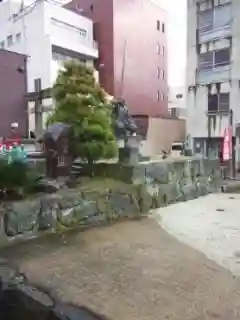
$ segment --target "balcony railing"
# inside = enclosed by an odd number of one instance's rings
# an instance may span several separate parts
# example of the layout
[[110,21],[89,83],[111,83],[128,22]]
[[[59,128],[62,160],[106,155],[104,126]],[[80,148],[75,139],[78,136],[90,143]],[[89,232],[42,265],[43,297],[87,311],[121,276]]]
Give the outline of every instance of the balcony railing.
[[206,84],[218,81],[227,81],[229,80],[231,76],[230,71],[231,73],[231,65],[224,65],[226,66],[211,67],[213,68],[203,69],[198,69],[197,72],[197,82],[200,84]]
[[202,27],[204,28],[199,29],[199,43],[203,43],[214,40],[224,38],[231,36],[231,24],[229,24],[219,28],[212,28],[212,26],[210,25]]

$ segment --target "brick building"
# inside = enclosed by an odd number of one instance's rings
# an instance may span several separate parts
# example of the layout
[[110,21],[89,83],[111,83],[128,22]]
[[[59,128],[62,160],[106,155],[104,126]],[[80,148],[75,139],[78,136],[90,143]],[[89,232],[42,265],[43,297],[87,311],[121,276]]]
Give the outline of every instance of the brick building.
[[27,102],[25,97],[27,90],[26,67],[26,57],[23,55],[5,50],[0,49],[0,115],[0,137],[5,137],[9,135],[11,131],[10,124],[14,122],[18,122],[19,126],[19,132],[23,138],[28,136],[28,125]]
[[125,99],[132,115],[146,122],[148,117],[164,117],[168,115],[167,98],[168,91],[167,84],[167,67],[166,16],[165,11],[160,8],[148,0],[120,0],[116,1],[110,0],[73,0],[69,3],[65,7],[93,19],[94,25],[95,40],[99,43],[99,58],[95,65],[99,71],[99,80],[109,94]]

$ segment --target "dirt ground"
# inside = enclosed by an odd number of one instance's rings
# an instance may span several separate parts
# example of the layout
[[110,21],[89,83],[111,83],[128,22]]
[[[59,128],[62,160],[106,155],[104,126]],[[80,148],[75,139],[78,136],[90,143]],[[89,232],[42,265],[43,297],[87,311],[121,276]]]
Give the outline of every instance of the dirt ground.
[[240,319],[240,280],[234,277],[226,270],[218,266],[200,253],[180,243],[163,231],[153,219],[145,219],[140,221],[124,222],[108,227],[93,229],[83,232],[72,232],[66,235],[66,244],[58,235],[29,242],[1,252],[1,256],[5,256],[27,274],[29,280],[50,289],[52,293],[65,301],[80,305],[85,305],[96,311],[104,314],[115,320],[214,320],[218,319],[225,320]]

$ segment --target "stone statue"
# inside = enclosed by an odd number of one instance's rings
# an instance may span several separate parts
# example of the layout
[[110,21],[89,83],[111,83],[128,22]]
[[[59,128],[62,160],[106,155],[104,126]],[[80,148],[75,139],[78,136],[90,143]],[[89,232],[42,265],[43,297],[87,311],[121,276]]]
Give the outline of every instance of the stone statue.
[[113,115],[115,119],[115,133],[118,141],[124,140],[123,145],[119,144],[119,161],[122,163],[132,164],[136,164],[139,160],[139,150],[141,138],[136,134],[137,128],[136,124],[132,118],[129,114],[129,111],[126,105],[124,100],[118,99],[113,105]]
[[122,139],[126,137],[126,136],[130,136],[136,134],[137,128],[135,123],[131,116],[130,117],[129,112],[124,100],[120,99],[113,103],[113,114],[116,120],[115,125],[115,132],[117,139]]
[[47,177],[51,179],[55,179],[59,177],[68,177],[70,176],[73,158],[72,149],[71,151],[72,131],[69,125],[62,123],[54,123],[47,128],[41,139],[43,144],[46,158],[46,173]]

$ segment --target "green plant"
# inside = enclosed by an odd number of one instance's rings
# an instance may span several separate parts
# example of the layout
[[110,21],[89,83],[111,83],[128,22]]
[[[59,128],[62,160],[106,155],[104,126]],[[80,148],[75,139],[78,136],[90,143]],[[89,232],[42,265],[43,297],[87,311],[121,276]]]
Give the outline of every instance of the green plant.
[[23,197],[32,192],[32,191],[38,182],[39,178],[38,174],[34,170],[29,168],[27,164],[18,162],[8,163],[7,159],[0,159],[0,193],[2,198],[4,199],[6,195],[10,194],[14,197]]
[[91,165],[94,161],[105,158],[113,158],[116,154],[117,150],[117,146],[112,124],[112,113],[110,107],[106,102],[105,98],[106,94],[96,81],[93,74],[93,70],[80,63],[73,61],[67,61],[63,69],[59,73],[55,84],[53,88],[53,96],[56,102],[55,109],[49,118],[48,123],[62,122],[70,125],[73,131],[73,152],[76,157],[80,157]]

